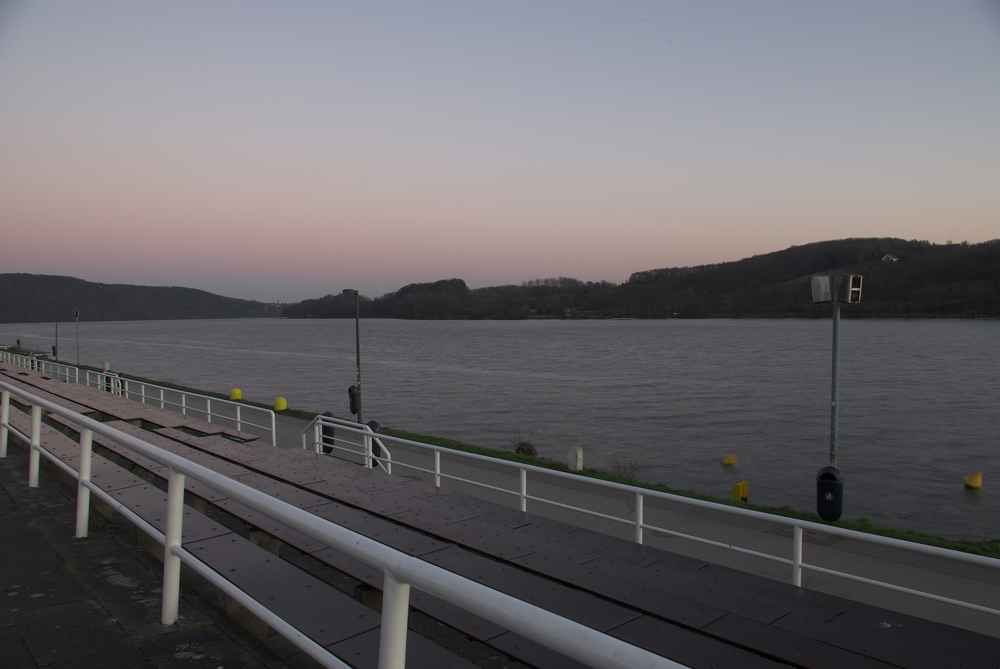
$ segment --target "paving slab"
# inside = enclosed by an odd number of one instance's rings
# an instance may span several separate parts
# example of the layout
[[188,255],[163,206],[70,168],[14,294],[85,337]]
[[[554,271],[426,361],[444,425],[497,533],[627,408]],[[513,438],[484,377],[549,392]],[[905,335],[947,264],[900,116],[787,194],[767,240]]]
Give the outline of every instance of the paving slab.
[[[204,663],[180,664],[175,652],[164,658],[143,650],[166,632],[178,643],[188,643],[191,654],[214,660],[212,666],[284,669],[288,666],[248,634],[227,623],[225,630],[203,612],[208,604],[192,591],[182,591],[180,624],[168,627],[159,625],[162,567],[139,559],[152,560],[134,541],[131,526],[124,531],[111,521],[99,517],[92,519],[90,539],[73,539],[74,499],[43,467],[39,489],[26,488],[27,465],[23,450],[13,444],[8,458],[0,461],[0,531],[6,531],[7,539],[0,539],[0,634],[0,665],[5,669],[17,669],[21,667],[127,669],[143,667],[205,667]],[[69,523],[50,522],[53,517],[69,518]]]

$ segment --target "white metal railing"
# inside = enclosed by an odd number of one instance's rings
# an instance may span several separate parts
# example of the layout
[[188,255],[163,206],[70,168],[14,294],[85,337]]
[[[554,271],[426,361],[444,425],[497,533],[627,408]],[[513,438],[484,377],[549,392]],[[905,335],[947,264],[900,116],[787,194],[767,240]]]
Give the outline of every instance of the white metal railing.
[[15,366],[42,373],[61,381],[79,383],[79,369],[73,366],[48,360],[34,355],[26,356],[5,351],[0,351],[0,361]]
[[[318,454],[327,454],[326,448],[360,456],[366,469],[372,469],[377,465],[388,474],[392,474],[392,458],[391,453],[374,431],[367,425],[334,417],[321,415],[316,417],[302,432],[302,447],[306,450],[312,449]],[[361,437],[356,442],[336,436],[337,427],[348,428],[348,434]],[[376,456],[374,450],[377,446],[380,453]],[[312,433],[312,440],[310,443],[307,436]]]
[[[802,570],[809,570],[994,615],[1000,615],[1000,610],[808,563],[803,560],[803,531],[809,530],[864,542],[1000,569],[1000,560],[993,558],[845,529],[833,526],[776,515],[583,476],[576,474],[460,451],[453,449],[380,434],[378,440],[409,449],[433,452],[433,469],[424,468],[397,458],[394,463],[396,467],[432,475],[435,487],[440,489],[442,478],[517,497],[521,511],[526,513],[529,500],[634,527],[634,542],[642,544],[645,530],[680,538],[788,565],[791,569],[791,584],[802,586]],[[647,498],[668,501],[792,527],[791,559],[657,526],[644,521],[644,505]],[[629,517],[617,516],[527,493],[529,474],[588,484],[600,489],[617,491],[634,500],[634,514]],[[486,463],[515,472],[519,483],[518,488],[514,490],[443,472],[441,464],[442,451],[452,459]],[[306,434],[311,430],[315,433],[314,444],[320,443],[320,427],[336,424],[338,430],[364,435],[358,424],[318,415],[303,434],[303,447],[306,448]],[[371,454],[370,446],[363,455],[368,461],[381,459]],[[341,448],[355,453],[357,449]]]
[[[245,426],[250,426],[269,433],[272,445],[277,446],[275,411],[241,403],[126,378],[114,372],[97,372],[84,370],[83,384],[145,404],[151,403],[162,408],[173,407],[185,415],[191,412],[211,423],[216,419],[233,423],[238,432]],[[33,356],[26,356],[0,350],[0,361],[16,366],[46,374],[61,381],[81,383],[81,370],[75,366],[53,362]],[[248,419],[244,413],[249,413],[252,418]],[[217,411],[224,406],[225,412]],[[254,422],[263,420],[266,424]]]
[[[379,669],[404,669],[410,589],[411,585],[591,667],[619,669],[687,669],[677,663],[416,558],[333,523],[163,449],[0,381],[0,457],[6,457],[10,432],[29,445],[29,487],[38,487],[41,455],[78,481],[76,537],[87,537],[91,494],[100,498],[165,547],[161,623],[168,626],[177,620],[181,562],[188,565],[325,667],[349,669],[347,665],[182,547],[185,480],[189,478],[360,562],[384,571]],[[92,440],[96,433],[168,469],[166,532],[161,532],[91,482]],[[41,421],[43,409],[79,425],[79,472],[46,450],[42,442]],[[9,423],[10,397],[31,405],[31,434],[25,434]]]
[[[213,419],[232,422],[238,431],[242,431],[243,426],[250,426],[269,432],[272,445],[277,446],[276,429],[276,418],[273,410],[262,408],[182,390],[160,386],[152,383],[129,379],[112,372],[97,372],[85,371],[85,384],[89,387],[94,387],[146,404],[158,405],[162,409],[173,407],[185,415],[192,413],[197,416],[202,416],[207,422],[212,423]],[[262,417],[269,424],[265,425],[247,419],[243,412]],[[217,410],[223,406],[230,411],[225,414]],[[167,399],[172,396],[177,397],[178,401]],[[215,403],[216,410],[212,410]]]

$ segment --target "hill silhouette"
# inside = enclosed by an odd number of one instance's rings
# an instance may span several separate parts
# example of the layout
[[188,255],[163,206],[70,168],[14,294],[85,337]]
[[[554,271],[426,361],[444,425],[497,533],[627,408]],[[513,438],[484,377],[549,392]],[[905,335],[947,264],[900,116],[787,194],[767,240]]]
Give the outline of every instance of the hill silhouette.
[[[518,319],[534,317],[592,318],[625,317],[648,318],[677,317],[817,317],[829,315],[829,305],[812,305],[808,282],[811,275],[836,272],[864,275],[863,303],[844,309],[844,317],[1000,317],[1000,239],[977,244],[943,244],[888,238],[871,238],[818,242],[730,262],[690,267],[671,267],[634,272],[625,283],[587,282],[565,277],[538,279],[516,284],[471,289],[460,278],[409,284],[378,298],[360,297],[362,317],[417,319]],[[307,318],[354,318],[355,298],[339,293],[283,307],[226,297],[191,288],[159,287],[93,283],[71,277],[27,274],[0,274],[0,323],[69,321],[77,308],[83,321],[270,317]]]
[[[377,298],[362,298],[361,311],[363,317],[426,318],[520,318],[551,316],[578,318],[597,317],[817,317],[829,314],[829,305],[812,305],[808,281],[811,275],[838,272],[864,275],[863,302],[844,310],[845,317],[959,317],[1000,316],[1000,240],[974,244],[936,244],[891,238],[868,238],[817,242],[731,262],[700,266],[653,269],[636,272],[624,283],[586,282],[564,277],[528,281],[521,284],[469,289],[461,278],[412,285]],[[291,318],[354,317],[354,299],[331,295],[285,308],[284,315]]]
[[80,310],[80,321],[201,319],[216,318],[278,317],[280,309],[275,305],[268,305],[258,302],[220,296],[201,290],[178,287],[156,287],[94,283],[71,277],[27,274],[0,274],[0,322],[13,323],[60,321],[73,320],[73,310]]

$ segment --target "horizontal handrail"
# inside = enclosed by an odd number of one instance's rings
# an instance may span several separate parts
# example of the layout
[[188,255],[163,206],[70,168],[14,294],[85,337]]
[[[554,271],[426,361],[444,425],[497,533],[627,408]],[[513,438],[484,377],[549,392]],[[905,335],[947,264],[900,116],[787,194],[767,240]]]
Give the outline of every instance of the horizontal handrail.
[[[177,408],[185,415],[190,411],[205,415],[206,420],[211,423],[213,417],[234,423],[238,432],[245,425],[269,432],[272,445],[277,446],[276,419],[272,410],[192,392],[127,378],[116,373],[84,370],[84,384],[88,387],[95,387],[129,399],[135,399],[145,404],[149,400],[163,408],[170,406]],[[69,364],[49,361],[45,359],[0,350],[0,361],[31,370],[49,374],[68,383],[72,377],[74,383],[80,384],[80,368]],[[267,424],[255,423],[243,417],[244,410],[262,416]],[[213,403],[231,408],[235,417],[211,410]],[[195,398],[204,403],[204,408],[187,403],[187,398]],[[181,401],[177,402],[166,399],[168,393],[179,396]],[[159,393],[147,394],[146,389],[152,389]],[[131,390],[133,384],[139,388],[138,392]],[[95,380],[92,386],[92,374]]]
[[[269,495],[187,459],[25,391],[2,380],[2,419],[0,425],[0,455],[6,455],[11,395],[31,405],[32,428],[29,443],[29,486],[38,487],[38,454],[44,450],[47,458],[55,458],[41,447],[41,410],[46,410],[80,426],[80,472],[77,485],[90,491],[96,489],[89,481],[92,434],[98,434],[131,451],[169,469],[166,530],[163,534],[164,555],[163,624],[171,624],[177,619],[180,561],[217,575],[214,581],[227,592],[240,590],[202,563],[194,562],[181,545],[184,490],[186,477],[306,536],[363,563],[383,571],[385,576],[379,666],[394,669],[404,668],[406,628],[411,585],[591,667],[621,669],[687,669],[677,663],[402,552]],[[324,649],[301,642],[305,635],[287,624],[279,629],[287,639],[326,667],[342,667],[342,663]]]
[[[129,379],[112,372],[96,372],[86,371],[85,384],[91,388],[91,374],[95,374],[97,387],[131,399],[140,398],[136,400],[145,404],[150,400],[165,409],[167,405],[179,408],[184,415],[189,411],[205,414],[207,422],[211,423],[213,417],[235,423],[237,431],[241,431],[244,424],[270,432],[272,445],[277,446],[275,411],[233,401],[163,386],[143,381]],[[243,409],[261,414],[270,421],[268,426],[254,423],[242,417]],[[230,407],[235,411],[235,417],[212,411],[212,402],[218,405]],[[197,398],[204,401],[204,409],[188,403],[187,398]],[[166,392],[181,396],[181,402],[176,402],[166,399]],[[146,393],[147,388],[159,391],[158,395],[150,395]],[[138,392],[130,390],[132,385],[140,386]]]
[[[310,422],[302,432],[302,449],[307,450],[312,449],[319,454],[325,453],[321,447],[325,447],[361,456],[367,469],[372,469],[376,463],[388,474],[392,474],[392,454],[369,425],[330,416],[319,415]],[[326,436],[324,428],[328,428],[332,430],[337,427],[347,427],[351,433],[358,433],[362,435],[360,444],[334,436],[330,439]],[[374,455],[373,443],[379,447],[380,453],[385,452],[385,457]],[[348,444],[354,448],[337,445],[337,441]],[[313,441],[309,442],[307,436],[311,431],[313,435]]]
[[69,382],[71,369],[74,382],[79,382],[79,369],[71,365],[51,361],[36,354],[27,356],[6,351],[0,351],[0,361],[41,373],[50,373],[58,379]]
[[[792,566],[791,583],[801,587],[801,573],[803,569],[835,576],[999,616],[1000,609],[983,606],[811,564],[802,561],[802,537],[805,529],[839,537],[992,568],[1000,568],[999,559],[802,520],[687,497],[626,484],[591,478],[580,475],[458,450],[387,435],[379,435],[382,440],[406,448],[433,452],[435,466],[433,470],[405,462],[397,458],[394,462],[396,467],[433,475],[436,487],[441,487],[441,479],[452,480],[481,488],[519,497],[521,510],[526,512],[528,500],[604,519],[633,526],[636,542],[642,544],[645,530],[685,539]],[[643,521],[644,498],[661,500],[787,526],[793,529],[792,542],[792,559],[656,526]],[[635,499],[635,514],[631,517],[621,517],[527,493],[527,474],[532,474],[623,493]],[[441,453],[446,453],[452,459],[486,463],[509,470],[520,479],[519,489],[503,488],[472,479],[444,473],[441,469]],[[338,428],[361,433],[358,424],[340,420]],[[309,427],[317,425],[330,417],[317,417]]]

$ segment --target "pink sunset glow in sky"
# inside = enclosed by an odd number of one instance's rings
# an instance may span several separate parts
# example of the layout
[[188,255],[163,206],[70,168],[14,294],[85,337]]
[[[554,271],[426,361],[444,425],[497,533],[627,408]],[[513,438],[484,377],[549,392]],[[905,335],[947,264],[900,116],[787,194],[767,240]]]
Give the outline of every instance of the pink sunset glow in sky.
[[620,282],[637,270],[733,260],[820,240],[864,235],[977,242],[1000,237],[1000,2],[891,1],[749,2],[137,2],[97,0],[90,2],[0,2],[0,272],[60,274],[109,283],[189,286],[239,298],[295,301],[353,287],[373,297],[412,282],[458,277],[474,287],[559,275]]

